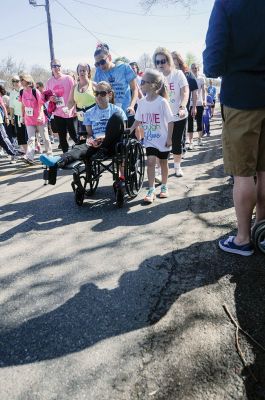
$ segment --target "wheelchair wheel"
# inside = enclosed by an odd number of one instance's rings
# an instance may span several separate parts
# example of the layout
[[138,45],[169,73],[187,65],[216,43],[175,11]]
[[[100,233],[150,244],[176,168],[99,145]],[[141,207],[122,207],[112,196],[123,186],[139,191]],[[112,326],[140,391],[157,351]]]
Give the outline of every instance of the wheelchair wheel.
[[142,186],[144,178],[145,162],[143,147],[140,143],[136,141],[132,141],[126,148],[125,163],[125,184],[127,193],[131,198],[136,197],[140,190]]
[[265,220],[263,220],[258,223],[257,223],[253,229],[252,234],[252,239],[257,249],[261,251],[261,252],[265,254]]
[[98,177],[100,174],[99,168],[99,164],[95,161],[94,162],[87,166],[88,170],[86,177],[84,177],[85,182],[84,183],[85,192],[86,196],[92,196],[95,192],[97,188],[99,183],[99,179]]
[[76,188],[75,193],[75,201],[78,206],[82,206],[83,205],[84,197],[84,192],[82,192],[78,189],[80,188]]
[[124,204],[124,190],[120,188],[119,187],[116,191],[116,204],[118,208],[122,208]]

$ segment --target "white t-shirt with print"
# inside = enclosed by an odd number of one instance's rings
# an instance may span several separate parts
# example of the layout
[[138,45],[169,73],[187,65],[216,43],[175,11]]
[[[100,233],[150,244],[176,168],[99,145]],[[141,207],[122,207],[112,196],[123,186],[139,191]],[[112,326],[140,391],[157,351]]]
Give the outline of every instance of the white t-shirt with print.
[[14,109],[14,115],[21,116],[22,116],[22,104],[19,100],[20,95],[20,91],[18,89],[18,91],[14,89],[10,92],[9,106]]
[[[197,76],[199,77],[195,77],[198,87],[197,96],[198,94],[197,102],[197,106],[202,106],[203,104],[203,100],[202,95],[203,87],[205,87],[205,82],[206,84],[205,78],[202,76]],[[191,106],[193,105],[192,101],[192,97],[191,100],[190,104]]]
[[[181,89],[186,86],[188,86],[188,82],[186,77],[182,71],[180,70],[173,70],[169,75],[165,76],[169,95],[169,102],[172,112],[174,116],[174,121],[178,121],[180,118],[178,117],[179,107],[181,103]],[[188,113],[187,109],[185,115],[182,119],[188,117]]]
[[166,143],[168,132],[168,123],[174,121],[174,117],[172,113],[171,109],[167,100],[160,96],[158,96],[155,100],[151,101],[147,101],[146,98],[139,99],[138,106],[134,120],[141,121],[144,132],[144,143],[145,147],[152,147],[157,149],[162,152],[170,151],[172,147],[166,147]]

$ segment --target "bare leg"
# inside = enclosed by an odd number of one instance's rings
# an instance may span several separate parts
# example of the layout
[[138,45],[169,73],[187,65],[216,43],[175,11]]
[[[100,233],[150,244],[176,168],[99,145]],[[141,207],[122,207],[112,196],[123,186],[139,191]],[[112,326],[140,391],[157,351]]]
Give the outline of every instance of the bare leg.
[[148,162],[147,166],[147,170],[148,180],[149,188],[155,187],[155,170],[156,160],[156,156],[148,156],[147,160]]
[[162,180],[162,184],[165,185],[167,184],[169,168],[168,167],[168,160],[166,159],[162,159],[160,160],[161,170]]
[[181,154],[179,155],[173,154],[174,164],[180,164],[182,159],[182,155]]
[[246,244],[250,242],[251,234],[251,223],[253,211],[256,203],[256,186],[253,177],[241,177],[235,176],[234,179],[233,197],[237,220],[238,226],[238,232],[235,241],[236,244],[241,245]]
[[193,144],[193,132],[190,132],[188,133],[189,139],[190,144]]

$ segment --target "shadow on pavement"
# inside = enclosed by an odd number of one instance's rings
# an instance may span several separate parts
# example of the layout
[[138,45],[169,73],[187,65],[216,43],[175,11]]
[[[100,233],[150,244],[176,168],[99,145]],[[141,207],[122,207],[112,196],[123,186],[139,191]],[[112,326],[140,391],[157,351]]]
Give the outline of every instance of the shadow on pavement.
[[[191,209],[192,212],[200,214],[211,212],[217,212],[233,205],[222,200],[231,197],[227,194],[232,190],[230,186],[226,184],[212,189],[212,192],[198,196],[189,196],[187,191],[187,196],[180,199],[164,202],[162,201],[156,202],[149,208],[147,214],[145,205],[140,211],[132,212],[128,212],[130,209],[130,202],[121,209],[117,210],[116,206],[111,207],[107,207],[107,205],[113,204],[113,194],[110,187],[101,187],[93,198],[80,207],[75,204],[73,193],[61,193],[39,198],[33,200],[8,204],[0,208],[0,215],[1,221],[20,221],[17,225],[9,229],[1,235],[0,242],[8,240],[18,233],[27,233],[33,231],[45,231],[83,221],[91,221],[100,219],[100,222],[91,229],[95,231],[103,231],[112,229],[118,226],[138,226],[152,223],[170,214],[174,214]],[[142,199],[135,202],[133,204],[142,203]],[[88,203],[92,200],[91,204]]]
[[[235,292],[235,308],[236,318],[243,329],[249,333],[265,347],[264,329],[265,325],[265,281],[264,256],[259,254],[249,257],[242,257],[223,253],[217,249],[216,242],[194,243],[188,247],[161,257],[157,256],[145,260],[136,271],[124,273],[119,280],[118,287],[110,290],[106,289],[100,289],[93,283],[87,283],[80,287],[80,291],[65,303],[52,311],[31,319],[14,328],[4,330],[0,335],[1,348],[0,353],[1,367],[5,367],[32,363],[53,359],[83,350],[101,341],[157,323],[168,311],[172,305],[181,295],[197,288],[217,283],[219,279],[227,275],[231,275],[231,281],[236,285]],[[248,399],[255,400],[263,399],[262,392],[265,385],[265,353],[253,346],[254,359],[251,368],[259,382],[255,384],[247,369],[245,373],[245,382]],[[230,352],[237,358],[235,345],[232,340]],[[219,368],[216,364],[216,374],[220,377]],[[226,359],[228,363],[232,361],[229,354]],[[231,323],[231,332],[235,328]],[[196,322],[197,315],[192,322]],[[207,315],[201,317],[208,319]],[[228,365],[221,368],[232,367]]]

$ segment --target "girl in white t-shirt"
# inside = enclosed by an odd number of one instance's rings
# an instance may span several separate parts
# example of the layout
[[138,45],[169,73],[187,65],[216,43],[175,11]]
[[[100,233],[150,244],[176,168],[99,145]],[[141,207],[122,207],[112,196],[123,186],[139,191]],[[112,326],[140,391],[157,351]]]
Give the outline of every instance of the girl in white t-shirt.
[[162,179],[161,191],[158,197],[163,198],[168,197],[167,178],[168,180],[168,159],[172,143],[173,124],[174,118],[168,102],[166,88],[163,76],[158,71],[150,69],[146,69],[141,81],[141,89],[147,96],[139,100],[134,125],[130,128],[131,132],[141,124],[144,131],[144,143],[146,148],[147,162],[148,160],[147,169],[149,189],[144,199],[144,202],[151,203],[156,199],[155,186],[155,173],[156,157],[160,160]]

